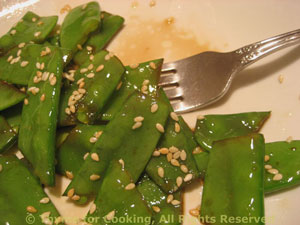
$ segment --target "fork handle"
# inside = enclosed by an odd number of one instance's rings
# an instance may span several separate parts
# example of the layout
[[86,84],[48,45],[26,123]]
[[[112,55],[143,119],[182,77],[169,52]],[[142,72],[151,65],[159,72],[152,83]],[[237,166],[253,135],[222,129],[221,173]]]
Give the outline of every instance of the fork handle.
[[239,70],[241,70],[255,62],[260,59],[268,55],[284,48],[287,47],[300,43],[300,29],[282,34],[263,40],[243,47],[234,51],[238,55],[240,59],[240,63]]

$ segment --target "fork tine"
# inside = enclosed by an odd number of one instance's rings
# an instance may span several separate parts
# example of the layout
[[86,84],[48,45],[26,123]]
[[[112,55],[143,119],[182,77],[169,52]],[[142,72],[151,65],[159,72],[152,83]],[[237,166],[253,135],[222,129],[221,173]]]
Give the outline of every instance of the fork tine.
[[176,74],[172,75],[170,74],[171,75],[161,76],[159,82],[159,86],[164,86],[177,84],[179,82],[179,78]]
[[173,99],[181,97],[183,95],[182,91],[180,87],[175,87],[177,88],[172,88],[164,89],[164,90],[166,94],[169,99]]
[[172,107],[175,112],[178,112],[182,111],[183,107],[182,109],[182,101],[177,101],[175,102],[171,102]]
[[164,63],[162,66],[162,67],[161,71],[164,72],[169,72],[173,70],[177,70],[176,69],[174,62],[169,62],[171,63]]

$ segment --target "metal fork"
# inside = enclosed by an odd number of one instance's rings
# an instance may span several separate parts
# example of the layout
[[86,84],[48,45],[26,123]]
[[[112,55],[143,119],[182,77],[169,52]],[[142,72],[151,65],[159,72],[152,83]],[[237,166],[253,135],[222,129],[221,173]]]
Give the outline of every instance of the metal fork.
[[162,75],[160,79],[159,85],[163,87],[168,97],[171,101],[173,107],[176,112],[186,112],[193,111],[213,103],[223,97],[228,90],[236,74],[251,64],[268,55],[286,47],[296,44],[300,41],[300,29],[275,36],[246,46],[231,52],[224,53],[214,52],[205,52],[183,59],[173,62],[165,63],[162,68]]

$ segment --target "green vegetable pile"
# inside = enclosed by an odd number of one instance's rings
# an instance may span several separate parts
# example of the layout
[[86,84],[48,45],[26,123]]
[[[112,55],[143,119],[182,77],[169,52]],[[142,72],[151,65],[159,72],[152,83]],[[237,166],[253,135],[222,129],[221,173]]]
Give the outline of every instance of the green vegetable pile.
[[[192,210],[192,215],[198,217],[201,222],[219,225],[230,218],[239,224],[264,224],[264,194],[289,188],[300,183],[300,141],[265,143],[263,135],[258,133],[271,112],[254,112],[226,115],[208,115],[198,118],[195,131],[191,130],[182,118],[174,112],[164,92],[158,85],[163,58],[125,67],[113,53],[104,49],[122,27],[124,18],[102,11],[96,1],[71,9],[61,25],[57,25],[58,16],[42,17],[28,11],[18,23],[0,38],[0,224],[18,225],[31,224],[65,224],[64,219],[60,215],[43,189],[44,186],[55,186],[55,174],[61,174],[72,180],[63,194],[76,204],[84,204],[93,201],[85,219],[77,224],[182,224],[182,189],[191,183],[204,179],[204,188],[201,208]],[[15,148],[22,150],[23,158],[15,156]]]

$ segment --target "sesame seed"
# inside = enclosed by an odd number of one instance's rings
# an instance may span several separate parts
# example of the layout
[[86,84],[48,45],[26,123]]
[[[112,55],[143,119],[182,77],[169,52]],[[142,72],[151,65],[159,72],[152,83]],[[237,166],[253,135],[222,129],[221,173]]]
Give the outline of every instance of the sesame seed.
[[130,68],[135,69],[140,65],[136,63],[137,64],[132,64],[131,63]]
[[194,217],[198,217],[200,214],[199,210],[197,209],[191,209],[190,211],[189,209],[189,214]]
[[35,83],[39,83],[41,80],[42,79],[36,76],[34,76],[33,81]]
[[179,150],[177,147],[173,146],[172,145],[169,149],[170,152],[173,153],[180,151]]
[[22,61],[21,63],[21,67],[26,67],[27,66],[29,62],[27,61]]
[[160,156],[160,152],[156,150],[155,150],[152,155],[156,157],[159,156]]
[[42,71],[45,67],[45,63],[44,62],[40,64],[40,68]]
[[155,113],[158,109],[158,105],[157,104],[153,104],[151,107],[151,113]]
[[134,118],[134,121],[137,122],[142,122],[144,119],[144,117],[140,116],[138,116]]
[[70,108],[65,108],[65,113],[68,115],[72,114],[71,113]]
[[94,55],[90,55],[89,59],[92,61],[94,60]]
[[90,143],[96,143],[98,139],[96,137],[92,137],[89,139]]
[[78,80],[77,83],[78,85],[84,81],[84,78],[82,78]]
[[162,179],[164,176],[164,169],[161,167],[159,167],[158,170],[158,174]]
[[160,133],[164,133],[164,128],[160,123],[156,123],[156,128]]
[[100,176],[96,174],[92,174],[90,177],[91,182],[92,181],[95,181],[100,179]]
[[197,116],[197,120],[201,120],[205,118],[204,116],[200,114],[200,115]]
[[22,52],[22,50],[20,48],[17,52],[17,56],[20,56]]
[[122,168],[123,170],[125,166],[125,163],[123,159],[120,159],[119,162],[121,164]]
[[154,7],[156,5],[156,1],[152,0],[151,0],[149,4],[150,7]]
[[177,177],[176,179],[176,183],[179,188],[183,182],[183,181],[182,177]]
[[84,155],[83,159],[86,160],[89,155],[89,152],[88,152]]
[[92,51],[94,49],[90,46],[88,46],[85,48],[89,51]]
[[[55,85],[57,80],[55,76],[52,76],[52,78],[50,73],[50,79],[49,77],[50,85],[54,86]],[[53,73],[53,75],[54,75],[54,74]]]
[[159,213],[160,212],[160,208],[157,206],[152,206],[153,211],[157,213]]
[[181,204],[181,202],[177,200],[174,200],[170,203],[175,206]]
[[80,95],[76,95],[75,98],[76,101],[80,100],[83,96],[83,94],[78,94]]
[[42,213],[40,216],[43,224],[52,225],[52,221],[49,219],[51,212],[49,211]]
[[36,24],[39,26],[43,25],[45,23],[42,21],[40,21]]
[[147,92],[148,87],[144,85],[144,86],[141,87],[141,92],[145,94],[148,94],[148,90]]
[[192,153],[194,154],[198,154],[204,151],[202,150],[199,146],[195,148]]
[[171,194],[167,196],[167,203],[171,203],[173,201],[174,197],[172,194]]
[[3,167],[1,163],[0,166],[0,173],[3,169]]
[[86,68],[82,68],[80,71],[81,74],[85,73],[89,70]]
[[14,63],[16,63],[20,60],[20,56],[17,57],[11,61]]
[[108,53],[104,58],[106,61],[110,59],[110,54]]
[[182,172],[187,173],[188,171],[188,169],[186,165],[181,165],[180,168]]
[[94,78],[95,74],[93,73],[89,73],[87,76],[87,78]]
[[135,184],[133,183],[128,184],[125,188],[125,190],[131,190],[135,188]]
[[287,143],[291,143],[293,141],[293,137],[291,136],[289,136],[286,140]]
[[177,114],[175,112],[171,112],[170,115],[170,116],[174,121],[178,122],[179,119]]
[[99,161],[99,157],[97,153],[92,153],[91,156],[92,160],[97,161]]
[[111,220],[115,217],[115,210],[114,210],[110,212],[105,216],[106,218],[106,219],[110,221]]
[[169,153],[169,149],[167,148],[161,148],[158,150],[161,154],[165,155]]
[[167,161],[170,162],[172,160],[173,156],[173,154],[172,153],[168,153],[167,156]]
[[14,58],[12,57],[14,56],[10,55],[7,60],[7,62],[9,62]]
[[100,72],[104,67],[104,65],[103,64],[99,65],[96,69],[96,72]]
[[272,166],[270,165],[265,165],[264,168],[268,170],[272,169]]
[[173,156],[174,159],[178,159],[180,156],[181,153],[182,152],[178,151],[174,153]]
[[67,177],[67,178],[72,179],[74,178],[74,176],[72,172],[71,171],[67,171],[65,172]]
[[80,50],[82,50],[83,49],[81,45],[79,44],[77,44],[77,48]]
[[49,203],[50,201],[51,200],[47,197],[45,197],[41,199],[40,202],[40,203],[45,204]]
[[42,33],[39,31],[37,32],[36,33],[35,31],[34,36],[37,37]]
[[96,204],[94,203],[92,203],[90,207],[89,213],[92,214],[96,211]]
[[180,165],[178,161],[179,160],[174,159],[170,159],[172,160],[170,161],[173,166],[178,166],[179,168]]
[[134,130],[142,126],[142,122],[136,122],[132,127],[133,131]]
[[264,158],[265,163],[266,162],[270,160],[270,156],[269,155],[265,155]]
[[74,195],[71,199],[75,201],[76,201],[80,200],[80,196],[78,195]]
[[37,71],[36,74],[37,75],[35,76],[42,77],[42,72],[41,71]]
[[184,179],[184,182],[188,182],[192,180],[193,176],[192,174],[187,174]]
[[23,42],[19,44],[18,47],[19,48],[23,48],[25,45],[25,43]]
[[267,170],[269,172],[267,173],[273,174],[274,174],[274,175],[279,173],[280,172],[276,169],[271,169]]
[[73,197],[74,193],[75,193],[75,189],[74,188],[70,189],[67,193],[67,195],[69,198]]
[[36,213],[37,211],[37,209],[35,207],[31,206],[27,206],[26,210],[30,213]]
[[40,98],[40,101],[45,101],[45,94],[42,94]]
[[151,82],[150,81],[146,79],[146,80],[143,81],[142,85],[147,85]]
[[28,105],[29,102],[27,98],[24,99],[24,104],[27,105]]
[[120,81],[116,88],[116,90],[119,90],[122,86],[123,82],[121,81]]
[[91,64],[88,66],[88,70],[92,70],[94,66],[95,65]]
[[275,174],[273,178],[274,181],[278,181],[282,179],[283,177],[283,175],[279,173],[277,174]]
[[36,64],[36,68],[39,69],[41,68],[41,65],[38,61]]
[[178,133],[180,132],[181,128],[179,124],[179,123],[176,122],[175,125],[175,132]]
[[32,20],[32,22],[36,22],[37,20],[37,18],[33,17]]
[[284,78],[283,75],[280,75],[278,78],[279,83],[283,83]]
[[48,72],[43,72],[42,76],[42,80],[45,81],[49,78],[50,73]]
[[9,33],[12,35],[16,34],[16,30],[13,30]]
[[156,64],[154,62],[150,62],[149,64],[152,69],[156,69]]
[[181,160],[185,161],[187,157],[187,155],[185,151],[183,149],[180,154],[180,156]]

